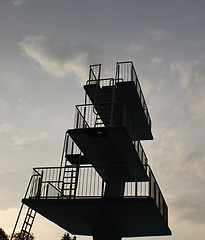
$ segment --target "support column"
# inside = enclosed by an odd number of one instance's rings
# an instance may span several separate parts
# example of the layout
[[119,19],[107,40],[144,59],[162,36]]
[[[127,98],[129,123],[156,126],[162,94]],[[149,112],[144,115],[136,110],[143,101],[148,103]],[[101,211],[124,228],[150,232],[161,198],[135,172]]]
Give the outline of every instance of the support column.
[[[104,231],[102,232],[103,231],[93,233],[93,240],[120,240],[122,239],[122,235],[121,237],[117,232],[116,230],[114,233],[114,231],[103,229]],[[101,227],[103,228],[103,226]]]
[[108,167],[106,170],[106,185],[104,197],[122,197],[124,196],[125,180],[126,176],[126,172],[124,168],[119,166],[120,167],[116,167],[117,166],[113,167]]

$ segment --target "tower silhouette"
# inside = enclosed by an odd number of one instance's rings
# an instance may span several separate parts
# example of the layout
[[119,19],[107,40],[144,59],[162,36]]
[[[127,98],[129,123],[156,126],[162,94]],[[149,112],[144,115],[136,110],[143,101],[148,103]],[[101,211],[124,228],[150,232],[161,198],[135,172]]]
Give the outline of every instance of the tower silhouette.
[[133,63],[129,62],[118,62],[116,66],[116,74],[114,78],[101,78],[101,65],[91,65],[89,69],[89,78],[84,86],[85,94],[85,104],[76,105],[74,128],[66,130],[61,161],[59,167],[34,168],[34,172],[31,178],[25,195],[22,201],[22,205],[11,239],[13,238],[21,211],[24,205],[28,207],[19,238],[28,237],[35,218],[36,212],[73,234],[92,236],[94,240],[102,240],[106,239],[119,240],[123,237],[156,236],[171,235],[168,225],[168,208],[159,186],[149,165],[140,140],[153,140],[151,129],[151,120],[145,100]]

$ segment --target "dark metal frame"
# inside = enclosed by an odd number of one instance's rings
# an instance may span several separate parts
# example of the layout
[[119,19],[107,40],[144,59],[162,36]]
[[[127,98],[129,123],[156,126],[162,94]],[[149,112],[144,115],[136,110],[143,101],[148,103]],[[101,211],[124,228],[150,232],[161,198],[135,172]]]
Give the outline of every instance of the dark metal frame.
[[115,86],[119,83],[122,82],[126,82],[133,81],[136,87],[137,92],[140,99],[141,104],[144,111],[144,113],[147,119],[148,124],[151,129],[151,119],[146,102],[142,90],[134,65],[132,61],[127,61],[123,62],[117,62],[115,79],[111,78],[101,78],[101,64],[95,65],[91,65],[90,68],[89,75],[89,79],[86,83],[86,85],[91,85],[96,84],[101,87],[106,86]]
[[[127,172],[125,184],[125,188],[123,198],[151,198],[155,201],[156,205],[159,209],[164,219],[167,224],[168,218],[168,208],[159,186],[155,177],[149,165],[143,165],[143,166],[149,177],[147,182],[140,182],[134,179],[129,177],[129,170],[135,171],[135,174],[137,174],[138,165],[124,165],[102,166],[96,166],[101,173],[101,175],[98,174],[93,166],[78,166],[79,170],[79,174],[77,188],[76,193],[74,199],[89,199],[87,198],[96,199],[100,199],[105,197],[104,195],[106,183],[106,176],[107,172],[113,169],[121,171],[123,168]],[[65,171],[65,167],[44,167],[45,168],[34,168],[34,173],[29,183],[26,194],[24,198],[29,199],[33,198],[36,199],[71,199],[69,195],[69,191],[65,192],[64,189],[65,180],[61,172]],[[68,168],[72,169],[77,167],[72,165],[71,165]]]

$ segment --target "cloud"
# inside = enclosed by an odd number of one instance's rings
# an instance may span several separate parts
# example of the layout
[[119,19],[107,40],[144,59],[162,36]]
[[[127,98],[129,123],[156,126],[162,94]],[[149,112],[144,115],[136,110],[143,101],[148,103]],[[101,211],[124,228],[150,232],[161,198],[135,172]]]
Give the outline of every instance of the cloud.
[[6,133],[14,131],[13,130],[13,126],[11,124],[7,123],[3,123],[1,124],[0,125],[0,133]]
[[27,1],[25,0],[16,0],[12,3],[16,6],[19,6],[25,3]]
[[127,46],[126,50],[131,53],[139,52],[143,50],[145,48],[143,46],[135,43],[131,43]]
[[183,221],[187,221],[192,223],[193,224],[200,224],[204,225],[205,223],[205,202],[204,200],[205,196],[205,192],[199,191],[201,192],[189,192],[184,194],[180,196],[175,198],[172,204],[173,210],[175,212],[175,216],[180,220]]
[[13,135],[10,140],[11,140],[11,144],[13,148],[13,149],[20,150],[26,145],[30,144],[31,143],[43,141],[46,139],[48,139],[47,133],[43,132],[40,133],[34,136],[28,136],[24,134]]
[[160,57],[157,57],[157,56],[153,58],[151,62],[152,65],[159,65],[164,59]]
[[[17,216],[19,209],[17,208],[8,208],[10,209],[5,209],[1,210],[0,208],[0,213],[2,221],[0,225],[1,225],[1,226],[4,230],[6,233],[6,234],[10,235],[12,233],[13,229]],[[6,228],[4,227],[5,225],[6,227]]]
[[[25,194],[25,190],[28,184],[28,182],[31,176],[31,170],[15,170],[13,171],[9,169],[10,170],[0,172],[0,185],[1,193],[0,200],[1,204],[0,206],[0,210],[4,210],[13,207],[19,206],[19,201],[23,196]],[[17,191],[14,196],[14,190],[15,190],[18,189],[18,191]]]
[[[181,187],[182,189],[186,189],[190,187],[199,188],[205,183],[205,178],[204,174],[205,170],[205,162],[203,142],[201,144],[200,140],[197,146],[192,144],[197,141],[196,138],[197,138],[190,129],[190,124],[187,120],[183,121],[178,122],[176,121],[173,123],[166,123],[160,122],[160,126],[158,131],[155,131],[155,147],[151,147],[148,152],[152,157],[150,160],[154,160],[153,164],[157,170],[156,172],[160,172],[164,182],[169,182],[176,183],[177,180],[178,187]],[[197,186],[194,184],[198,183]],[[155,159],[159,160],[157,161]]]
[[74,74],[81,82],[82,78],[84,83],[85,77],[87,74],[87,69],[88,65],[101,62],[103,53],[102,49],[99,48],[94,45],[87,43],[80,43],[72,46],[69,42],[64,42],[60,40],[55,41],[47,38],[46,36],[37,36],[28,36],[21,41],[19,45],[24,54],[30,59],[37,63],[41,70],[54,77],[59,78],[65,78],[70,74]]
[[198,60],[194,60],[192,61],[176,61],[171,63],[170,66],[172,73],[177,74],[179,77],[179,82],[181,87],[183,91],[182,93],[186,99],[189,103],[189,110],[191,110],[195,117],[202,118],[203,115],[205,118],[205,100],[204,96],[205,88],[205,67],[203,63],[202,63]]
[[162,29],[154,29],[147,27],[146,26],[145,31],[146,33],[156,41],[166,40],[170,40],[172,37],[171,33],[166,31]]
[[9,113],[10,113],[10,107],[8,103],[4,100],[0,98],[0,112],[1,114],[5,114],[5,115]]
[[205,85],[205,67],[199,60],[195,60],[193,61],[176,61],[171,63],[170,66],[172,72],[179,74],[182,87],[195,89],[197,87],[201,85]]

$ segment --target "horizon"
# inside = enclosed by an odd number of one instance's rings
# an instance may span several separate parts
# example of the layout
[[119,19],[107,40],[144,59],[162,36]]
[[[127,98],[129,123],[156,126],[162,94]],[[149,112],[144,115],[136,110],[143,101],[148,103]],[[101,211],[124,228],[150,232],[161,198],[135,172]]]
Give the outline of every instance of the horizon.
[[[0,74],[0,134],[0,159],[1,163],[0,176],[0,187],[1,191],[0,202],[0,226],[7,234],[11,235],[21,203],[34,167],[49,166],[59,166],[60,162],[65,131],[74,126],[74,115],[75,105],[83,102],[84,98],[83,84],[88,80],[89,64],[102,64],[102,75],[106,77],[115,77],[115,62],[131,60],[134,64],[148,107],[152,122],[153,141],[142,142],[150,165],[155,175],[168,205],[169,213],[169,226],[172,232],[173,236],[151,237],[146,237],[147,240],[153,240],[157,238],[164,240],[194,239],[203,240],[205,233],[205,204],[203,200],[205,196],[204,184],[205,160],[204,135],[205,100],[204,96],[205,84],[205,33],[203,29],[205,3],[201,0],[164,1],[158,0],[151,2],[147,0],[129,1],[125,2],[121,0],[99,1],[90,0],[86,1],[24,0],[9,0],[0,2],[0,24],[1,38],[0,47],[1,55]],[[66,231],[38,214],[31,231],[37,239],[60,239]],[[76,235],[78,240],[91,239],[90,237]]]

